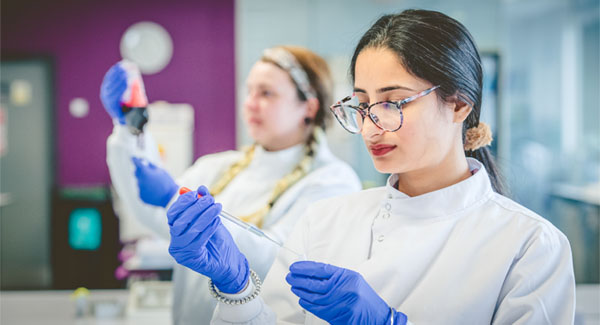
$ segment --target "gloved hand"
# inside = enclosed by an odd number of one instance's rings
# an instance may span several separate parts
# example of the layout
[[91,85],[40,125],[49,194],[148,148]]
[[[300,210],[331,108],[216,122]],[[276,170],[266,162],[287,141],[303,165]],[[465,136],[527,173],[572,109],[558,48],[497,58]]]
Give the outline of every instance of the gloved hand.
[[178,190],[178,186],[166,170],[156,166],[152,163],[140,158],[132,157],[132,160],[136,167],[135,174],[138,182],[138,186],[141,200],[148,204],[161,207],[165,207]]
[[125,115],[121,108],[121,99],[127,88],[127,76],[126,72],[119,63],[115,63],[106,73],[102,82],[100,92],[100,98],[105,109],[113,119],[117,119],[120,124],[125,125]]
[[[359,273],[346,269],[327,264],[310,261],[302,261],[291,264],[290,271],[285,280],[292,286],[291,291],[300,298],[299,303],[302,307],[320,318],[332,324],[390,324],[391,311],[389,306],[377,294],[369,285]],[[394,311],[394,325],[405,325],[408,317],[402,313]]]
[[[249,276],[249,266],[246,258],[239,250],[230,234],[223,224],[218,216],[222,209],[220,203],[214,203],[214,199],[208,192],[207,187],[201,186],[197,192],[191,191],[180,196],[167,212],[168,223],[170,227],[171,240],[169,251],[178,263],[210,278],[220,291],[226,293],[237,293],[243,290],[248,282]],[[198,192],[203,198],[197,197]]]

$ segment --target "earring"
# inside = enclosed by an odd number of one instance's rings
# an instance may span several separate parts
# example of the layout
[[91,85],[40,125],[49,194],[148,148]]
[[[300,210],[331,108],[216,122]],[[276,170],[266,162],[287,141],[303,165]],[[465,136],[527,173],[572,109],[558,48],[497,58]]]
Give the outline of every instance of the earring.
[[308,117],[305,117],[304,122],[306,125],[310,125],[312,121],[312,118]]

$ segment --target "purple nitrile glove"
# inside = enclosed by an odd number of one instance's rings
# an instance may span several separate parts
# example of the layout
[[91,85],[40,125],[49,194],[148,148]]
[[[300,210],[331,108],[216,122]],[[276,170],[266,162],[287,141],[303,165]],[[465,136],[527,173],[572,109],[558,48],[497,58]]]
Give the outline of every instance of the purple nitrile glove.
[[112,118],[117,120],[121,125],[125,125],[125,115],[121,108],[121,99],[123,94],[127,88],[127,76],[126,72],[119,63],[116,63],[108,70],[103,79],[100,90],[100,98],[105,109]]
[[[222,209],[220,203],[215,203],[205,186],[200,186],[197,191],[188,192],[180,196],[167,212],[168,223],[170,228],[171,240],[169,251],[178,263],[187,267],[210,278],[220,291],[226,293],[238,293],[244,289],[249,280],[249,266],[246,258],[239,250],[229,232],[221,222],[219,215]],[[197,198],[199,193],[202,198]]]
[[[387,304],[369,285],[360,274],[354,271],[327,264],[310,261],[302,261],[291,264],[290,271],[285,280],[292,286],[291,291],[300,298],[299,303],[303,308],[320,318],[332,324],[390,324],[391,310]],[[394,325],[406,325],[407,317],[402,313],[394,311]]]
[[148,204],[161,207],[166,207],[169,202],[176,192],[177,192],[178,186],[167,171],[144,159],[132,157],[132,160],[135,165],[135,176],[138,182],[139,194],[142,201]]

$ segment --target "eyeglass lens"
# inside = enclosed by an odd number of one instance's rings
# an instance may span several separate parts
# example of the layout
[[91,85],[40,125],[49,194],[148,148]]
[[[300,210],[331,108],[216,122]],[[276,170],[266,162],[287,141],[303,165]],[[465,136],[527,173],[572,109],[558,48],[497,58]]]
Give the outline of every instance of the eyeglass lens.
[[[383,102],[372,106],[369,111],[371,120],[381,128],[389,131],[398,129],[402,122],[402,114],[394,103],[387,102]],[[353,133],[357,133],[360,132],[364,123],[364,118],[358,111],[357,106],[345,103],[333,107],[335,116],[345,129]]]

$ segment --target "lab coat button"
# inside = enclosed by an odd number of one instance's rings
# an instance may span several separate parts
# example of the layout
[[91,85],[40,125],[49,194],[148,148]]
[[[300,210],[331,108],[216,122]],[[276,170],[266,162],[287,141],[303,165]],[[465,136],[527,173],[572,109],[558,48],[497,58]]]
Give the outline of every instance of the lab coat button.
[[385,205],[385,209],[388,211],[392,210],[391,209],[391,204],[390,203],[386,203]]
[[382,242],[384,239],[384,235],[380,235],[377,240],[379,241],[377,242]]
[[388,199],[392,199],[393,198],[392,194],[388,194]]
[[390,213],[384,213],[382,216],[383,219],[388,219],[390,217]]

